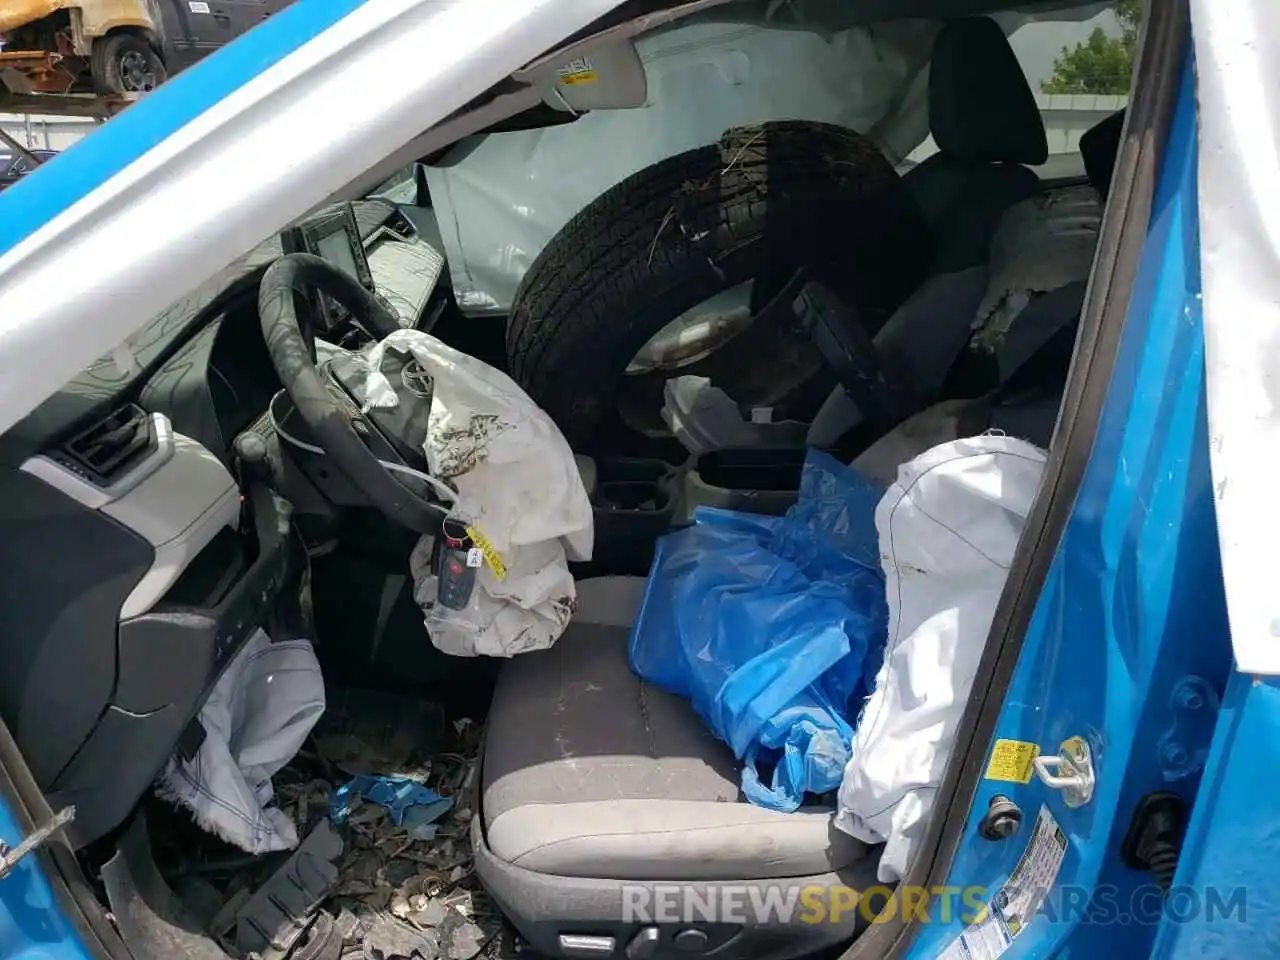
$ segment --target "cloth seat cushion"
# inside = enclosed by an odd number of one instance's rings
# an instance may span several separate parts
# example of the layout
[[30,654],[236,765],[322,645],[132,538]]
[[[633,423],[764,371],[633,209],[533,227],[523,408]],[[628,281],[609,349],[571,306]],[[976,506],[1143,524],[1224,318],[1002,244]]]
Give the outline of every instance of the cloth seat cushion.
[[865,858],[868,847],[833,828],[830,806],[780,814],[747,803],[739,794],[739,765],[727,746],[714,737],[687,702],[643,683],[631,672],[627,659],[628,627],[574,623],[550,650],[520,655],[503,666],[488,719],[482,774],[482,807],[488,845],[496,856],[525,870],[559,876],[627,880],[745,880],[825,874]]

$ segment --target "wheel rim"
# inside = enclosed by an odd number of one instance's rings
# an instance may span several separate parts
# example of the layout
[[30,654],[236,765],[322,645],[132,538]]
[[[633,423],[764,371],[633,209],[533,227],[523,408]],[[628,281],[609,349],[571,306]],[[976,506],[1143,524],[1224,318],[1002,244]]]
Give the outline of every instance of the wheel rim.
[[122,54],[119,60],[119,69],[122,86],[126,92],[136,93],[149,92],[157,86],[156,74],[150,57],[139,51],[130,50]]
[[755,319],[751,311],[751,297],[755,281],[747,281],[718,294],[687,311],[668,324],[646,343],[631,361],[625,372],[628,377],[661,371],[673,371],[690,366],[707,357],[749,328]]
[[618,412],[623,423],[633,431],[655,440],[668,440],[672,434],[661,416],[666,381],[684,375],[707,377],[742,409],[787,407],[822,368],[821,358],[808,338],[797,329],[790,329],[780,313],[782,294],[771,296],[765,305],[752,304],[757,281],[762,279],[762,289],[770,292],[783,286],[760,277],[732,286],[682,313],[646,342],[625,368],[618,398]]

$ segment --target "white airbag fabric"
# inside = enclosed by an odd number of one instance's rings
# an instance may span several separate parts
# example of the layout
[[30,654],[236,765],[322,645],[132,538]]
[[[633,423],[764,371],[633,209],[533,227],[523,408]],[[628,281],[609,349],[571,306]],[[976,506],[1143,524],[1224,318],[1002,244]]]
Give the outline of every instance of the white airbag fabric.
[[861,719],[841,785],[836,826],[864,842],[886,844],[877,869],[881,883],[901,880],[927,822],[934,797],[947,763],[1019,537],[1040,483],[1045,461],[1044,452],[1026,442],[1002,436],[986,435],[937,445],[899,468],[897,479],[878,504],[875,518],[890,614],[886,657]]
[[[592,111],[568,125],[495,134],[465,142],[425,172],[439,222],[457,301],[464,312],[508,312],[521,279],[541,250],[572,216],[610,187],[652,163],[716,141],[728,128],[778,119],[810,119],[876,133],[886,151],[903,156],[927,135],[927,115],[923,102],[906,111],[907,90],[927,62],[936,22],[912,21],[831,33],[731,22],[686,23],[639,37],[635,43],[647,75],[648,103],[639,109]],[[894,132],[876,126],[894,108],[909,114]]]
[[293,820],[275,806],[271,777],[292,760],[326,707],[322,673],[310,643],[302,639],[274,643],[259,629],[225,670],[198,716],[206,735],[191,761],[172,757],[157,787],[157,794],[190,810],[199,826],[255,856],[296,847],[298,838]]
[[487,564],[481,567],[469,607],[461,612],[436,605],[438,583],[429,564],[433,540],[423,537],[410,560],[417,602],[423,607],[432,643],[445,653],[460,656],[507,656],[550,647],[566,628],[576,604],[576,590],[567,560],[589,560],[593,547],[593,511],[572,450],[552,420],[504,373],[419,331],[405,330],[390,335],[365,354],[371,371],[366,387],[366,406],[393,406],[398,400],[379,368],[387,350],[412,354],[435,380],[425,450],[431,474],[455,486],[459,495],[452,512],[481,531],[501,557],[508,571],[501,580]]

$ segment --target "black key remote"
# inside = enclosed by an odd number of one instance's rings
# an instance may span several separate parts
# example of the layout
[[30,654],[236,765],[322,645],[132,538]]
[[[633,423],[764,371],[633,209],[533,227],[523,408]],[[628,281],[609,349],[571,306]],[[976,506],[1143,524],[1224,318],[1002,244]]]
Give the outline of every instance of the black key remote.
[[446,519],[442,525],[441,538],[438,547],[436,573],[438,581],[438,593],[437,602],[448,609],[463,610],[468,606],[477,578],[480,557],[464,525],[454,519]]

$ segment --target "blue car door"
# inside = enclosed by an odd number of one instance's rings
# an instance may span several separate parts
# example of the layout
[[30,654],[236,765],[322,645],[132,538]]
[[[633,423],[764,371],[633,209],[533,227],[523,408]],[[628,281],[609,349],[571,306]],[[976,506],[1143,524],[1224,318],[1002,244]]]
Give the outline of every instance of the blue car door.
[[[73,811],[62,811],[58,818],[47,808],[6,726],[0,721],[0,956],[8,960],[83,960],[96,956],[122,957],[125,948],[110,929],[104,913],[98,907],[69,847],[53,848],[61,842],[59,831]],[[83,901],[95,915],[90,919],[65,878],[70,874],[83,892]],[[95,950],[90,951],[85,942],[93,943]]]
[[[1145,105],[1132,103],[1117,178],[1135,189],[1113,191],[1088,301],[1104,314],[1127,302],[1119,324],[1090,336],[1086,316],[1075,362],[1102,391],[1095,430],[1060,532],[1038,591],[1004,695],[994,684],[971,759],[978,787],[952,810],[954,853],[946,881],[901,902],[928,900],[915,916],[917,935],[904,956],[980,960],[1004,957],[1150,956],[1168,921],[1231,916],[1243,902],[1226,887],[1189,884],[1178,863],[1233,667],[1216,530],[1207,432],[1197,204],[1195,79],[1186,12],[1172,3],[1152,19],[1135,83],[1150,83]],[[1088,382],[1074,396],[1069,388],[1054,450],[1073,448],[1072,404],[1087,404]],[[1175,48],[1179,66],[1162,74],[1149,68]],[[1135,194],[1149,163],[1149,214]],[[1063,489],[1043,491],[1051,506]],[[1111,336],[1112,363],[1101,364]]]

